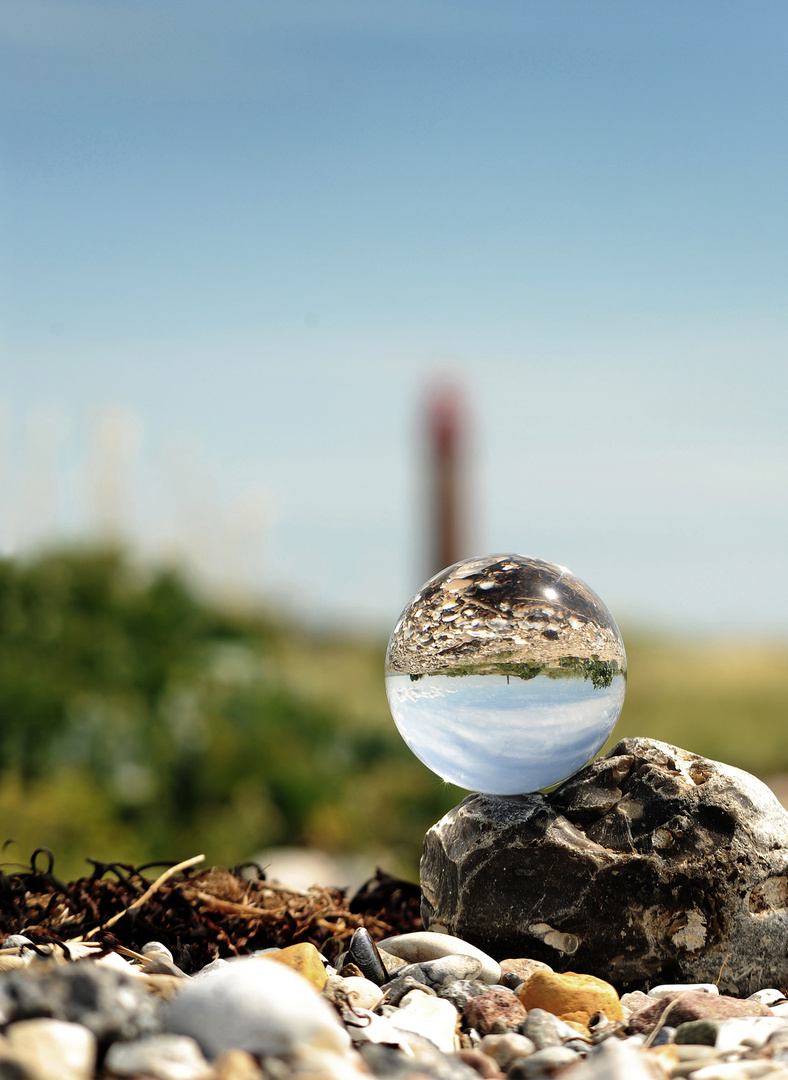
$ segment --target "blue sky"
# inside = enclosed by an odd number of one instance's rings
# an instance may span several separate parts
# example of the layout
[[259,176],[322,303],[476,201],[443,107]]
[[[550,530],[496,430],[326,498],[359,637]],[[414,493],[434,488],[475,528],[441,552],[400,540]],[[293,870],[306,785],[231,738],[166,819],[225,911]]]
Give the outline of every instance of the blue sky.
[[437,371],[455,371],[465,386],[473,430],[471,553],[518,550],[567,565],[602,596],[621,623],[641,621],[685,632],[788,634],[788,338],[785,193],[788,189],[788,8],[767,1],[391,0],[254,0],[0,0],[0,546],[21,553],[52,537],[120,527],[148,554],[178,551],[211,583],[276,598],[320,619],[391,627],[423,576],[420,414],[425,387]]

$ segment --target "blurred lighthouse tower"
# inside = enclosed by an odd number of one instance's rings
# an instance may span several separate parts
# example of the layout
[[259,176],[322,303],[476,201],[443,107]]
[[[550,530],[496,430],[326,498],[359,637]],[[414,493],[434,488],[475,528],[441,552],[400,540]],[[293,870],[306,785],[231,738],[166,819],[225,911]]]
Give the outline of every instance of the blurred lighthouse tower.
[[428,572],[430,576],[471,554],[467,548],[467,461],[468,421],[466,397],[462,384],[455,378],[442,377],[433,382],[427,392],[426,424],[427,428],[428,474],[427,506]]

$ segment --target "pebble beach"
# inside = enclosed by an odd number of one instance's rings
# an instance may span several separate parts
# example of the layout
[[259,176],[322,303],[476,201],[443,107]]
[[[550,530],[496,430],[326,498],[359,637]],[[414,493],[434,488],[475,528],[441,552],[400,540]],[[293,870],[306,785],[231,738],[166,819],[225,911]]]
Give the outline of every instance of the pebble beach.
[[190,975],[179,969],[165,945],[149,941],[134,956],[86,945],[68,950],[35,946],[27,935],[7,935],[0,945],[0,1079],[16,1080],[91,1080],[95,1077],[136,1080],[288,1080],[432,1077],[436,1080],[514,1080],[558,1076],[570,1080],[632,1080],[685,1077],[695,1080],[736,1080],[753,1077],[788,1078],[788,1003],[779,987],[765,987],[745,999],[720,994],[715,984],[662,985],[620,995],[612,985],[592,976],[553,972],[548,965],[520,956],[497,961],[463,940],[421,930],[377,941],[361,926],[332,964],[308,941],[233,959],[216,959]]

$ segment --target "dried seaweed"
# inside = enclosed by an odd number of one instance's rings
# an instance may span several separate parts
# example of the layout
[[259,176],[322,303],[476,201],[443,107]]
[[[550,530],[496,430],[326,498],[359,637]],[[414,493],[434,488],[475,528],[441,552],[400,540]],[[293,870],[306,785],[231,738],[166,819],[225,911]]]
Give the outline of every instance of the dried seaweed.
[[[65,885],[54,875],[54,856],[46,849],[36,850],[29,866],[8,874],[0,872],[0,943],[10,934],[23,933],[37,945],[56,944],[67,952],[69,943],[92,940],[107,949],[121,947],[138,952],[147,941],[158,940],[170,949],[176,962],[188,975],[215,959],[307,941],[313,943],[332,960],[340,953],[357,927],[364,926],[375,940],[394,934],[421,929],[418,886],[378,871],[350,900],[343,891],[315,886],[303,892],[266,880],[264,872],[254,865],[196,870],[191,859],[179,864],[151,864],[140,867],[92,860],[93,874]],[[167,872],[148,878],[154,866]]]

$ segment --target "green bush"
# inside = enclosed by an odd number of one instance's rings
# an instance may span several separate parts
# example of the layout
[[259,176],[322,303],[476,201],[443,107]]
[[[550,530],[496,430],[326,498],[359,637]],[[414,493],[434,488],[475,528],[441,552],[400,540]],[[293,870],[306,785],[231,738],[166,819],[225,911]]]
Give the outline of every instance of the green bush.
[[[40,844],[54,849],[61,876],[83,873],[85,856],[111,861],[177,859],[201,851],[213,863],[240,863],[273,845],[317,844],[328,849],[382,854],[413,872],[418,846],[430,814],[443,812],[453,797],[435,798],[434,779],[406,750],[379,700],[355,710],[314,684],[310,655],[327,660],[332,679],[338,667],[375,669],[382,697],[382,645],[320,638],[265,617],[223,613],[201,599],[170,569],[136,574],[120,550],[54,552],[25,565],[8,561],[0,565],[0,801],[7,838],[16,838],[12,857],[19,859]],[[346,698],[356,697],[352,683],[345,683]]]

